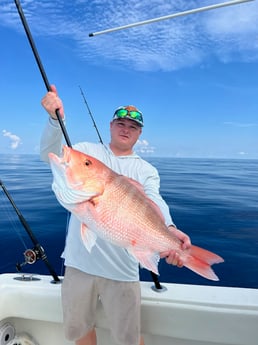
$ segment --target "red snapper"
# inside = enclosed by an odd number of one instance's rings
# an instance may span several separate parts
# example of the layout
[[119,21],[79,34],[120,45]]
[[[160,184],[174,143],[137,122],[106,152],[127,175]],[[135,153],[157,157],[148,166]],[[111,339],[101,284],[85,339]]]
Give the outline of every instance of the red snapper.
[[90,252],[95,243],[97,236],[118,246],[125,248],[138,260],[141,265],[154,273],[158,274],[158,263],[162,252],[169,250],[176,250],[183,262],[185,267],[208,279],[219,280],[210,266],[215,263],[219,263],[224,261],[221,257],[209,251],[193,245],[188,250],[182,250],[181,241],[167,228],[162,214],[157,206],[144,192],[142,185],[136,181],[118,174],[97,159],[71,148],[64,146],[63,156],[59,157],[52,153],[48,154],[53,175],[53,181],[52,188],[60,204],[76,216],[81,222],[81,237],[86,248]]

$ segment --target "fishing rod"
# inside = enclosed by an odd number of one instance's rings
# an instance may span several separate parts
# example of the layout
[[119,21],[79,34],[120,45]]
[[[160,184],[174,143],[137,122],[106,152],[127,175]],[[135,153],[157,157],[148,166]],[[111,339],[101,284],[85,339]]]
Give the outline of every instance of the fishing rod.
[[[42,77],[44,82],[47,89],[47,91],[52,91],[51,87],[44,69],[40,58],[34,42],[28,25],[25,17],[20,3],[19,0],[14,0],[24,28],[31,47],[38,66]],[[67,146],[72,147],[69,137],[63,122],[60,114],[59,109],[56,109],[56,115],[62,131],[67,144]]]
[[[14,0],[24,28],[31,47],[38,66],[42,77],[44,82],[47,89],[47,91],[52,91],[51,87],[44,69],[33,39],[27,22],[20,3],[19,0]],[[57,108],[56,113],[59,123],[62,131],[67,144],[67,146],[72,147],[69,137],[61,117],[59,110]],[[153,279],[155,285],[154,290],[159,291],[163,290],[163,287],[159,284],[157,275],[155,275],[155,279]],[[103,143],[96,126],[95,127],[96,129],[101,143]],[[85,97],[84,96],[85,103],[88,109],[89,110],[89,108]],[[95,122],[92,115],[90,111],[89,111],[93,121],[94,125],[96,123]],[[83,96],[83,93],[81,89],[82,94]],[[153,274],[152,277],[154,277]]]
[[227,6],[234,5],[246,2],[255,1],[253,0],[233,0],[235,1],[231,1],[223,3],[211,5],[195,9],[185,11],[173,14],[160,17],[148,20],[138,22],[126,25],[113,28],[104,30],[102,31],[91,33],[90,32],[89,37],[91,37],[116,31],[134,27],[138,26],[152,23],[160,21],[174,18],[187,15],[205,11],[214,9]]
[[82,96],[88,110],[88,112],[90,116],[92,121],[97,133],[100,143],[103,144],[103,142],[101,136],[99,132],[95,121],[90,109],[85,96],[83,92],[81,87],[79,86]]
[[[31,47],[38,66],[42,77],[46,87],[47,91],[52,91],[44,68],[39,55],[34,41],[26,19],[22,8],[19,0],[14,0],[24,28]],[[58,120],[65,139],[67,144],[67,146],[72,147],[72,145],[65,127],[60,114],[59,109],[56,110],[56,115]],[[84,100],[98,135],[100,142],[103,144],[101,137],[93,117],[85,97],[82,90],[80,86],[79,86]]]
[[43,248],[33,233],[29,225],[17,207],[14,201],[2,181],[0,179],[0,184],[5,194],[9,200],[15,211],[21,223],[25,229],[34,245],[34,249],[27,249],[24,254],[25,260],[25,262],[21,264],[17,264],[16,267],[18,271],[20,271],[22,266],[23,266],[28,263],[29,264],[33,264],[39,259],[43,260],[54,280],[54,283],[58,283],[61,282],[59,278],[49,262],[46,254]]

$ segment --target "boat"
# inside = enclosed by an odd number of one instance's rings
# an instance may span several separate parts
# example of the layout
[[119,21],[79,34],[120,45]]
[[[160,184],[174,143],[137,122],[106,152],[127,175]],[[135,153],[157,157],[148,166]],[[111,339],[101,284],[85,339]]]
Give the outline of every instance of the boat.
[[[141,281],[142,296],[141,305],[141,326],[146,345],[258,345],[258,289],[166,283],[161,283],[161,288],[157,288],[153,283]],[[0,278],[0,345],[68,345],[73,343],[66,340],[64,336],[61,300],[61,292],[62,276],[59,281],[55,281],[51,275],[38,275],[19,273],[1,273]],[[108,319],[99,302],[96,323],[98,345],[116,345],[109,330]],[[33,41],[25,18],[18,0],[15,2],[43,78],[48,90],[51,90]],[[253,0],[241,0],[210,6],[192,11],[186,11],[177,15],[184,15],[214,8]],[[31,239],[40,251],[40,247],[33,235],[29,232]],[[62,127],[68,146],[70,141],[64,128]],[[19,213],[24,226],[25,221]],[[134,26],[144,24],[137,22]],[[111,30],[120,30],[122,27]],[[101,33],[89,34],[92,36]]]
[[[153,283],[141,281],[142,297],[141,311],[142,313],[141,326],[146,345],[258,345],[258,289],[177,284],[171,283],[162,283],[158,290]],[[62,276],[59,283],[55,282],[51,275],[37,275],[22,273],[2,273],[0,277],[0,345],[65,345],[74,344],[65,339],[63,329],[61,298],[61,288]],[[96,325],[98,344],[103,345],[116,345],[110,333],[107,318],[99,302]]]
[[[221,286],[167,283],[160,283],[154,274],[153,282],[141,281],[142,298],[141,303],[141,326],[146,345],[258,345],[258,289],[254,288],[226,287]],[[0,345],[68,345],[73,343],[66,340],[64,336],[61,299],[61,288],[63,276],[58,276],[48,261],[45,251],[34,234],[1,180],[0,185],[12,205],[34,246],[33,250],[28,248],[24,253],[24,262],[16,265],[17,273],[0,273]],[[96,325],[98,345],[116,345],[110,333],[108,321],[100,302],[98,306]],[[26,263],[33,264],[40,258],[48,267],[49,274],[40,274],[22,273],[22,269]]]

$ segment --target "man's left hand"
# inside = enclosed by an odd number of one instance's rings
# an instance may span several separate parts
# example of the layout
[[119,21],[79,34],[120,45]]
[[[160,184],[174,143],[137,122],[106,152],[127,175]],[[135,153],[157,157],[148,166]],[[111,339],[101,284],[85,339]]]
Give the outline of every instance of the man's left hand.
[[[169,250],[171,251],[167,251],[160,253],[160,258],[166,258],[166,262],[169,264],[171,264],[181,268],[184,264],[182,260],[181,258],[180,260],[179,254],[174,250]],[[173,232],[173,236],[174,235],[179,239],[181,240],[182,244],[181,243],[181,248],[182,250],[186,250],[190,248],[191,246],[191,242],[190,237],[180,230],[172,226],[169,226],[168,229]]]

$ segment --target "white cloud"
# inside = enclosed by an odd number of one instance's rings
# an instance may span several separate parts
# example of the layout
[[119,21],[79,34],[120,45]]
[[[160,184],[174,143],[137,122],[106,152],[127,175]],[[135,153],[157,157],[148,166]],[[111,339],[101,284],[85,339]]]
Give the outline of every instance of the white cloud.
[[224,122],[225,125],[228,125],[236,127],[240,127],[244,128],[251,127],[257,127],[258,125],[257,123],[247,123],[231,122]]
[[139,138],[135,146],[135,150],[137,153],[144,154],[151,154],[155,152],[155,147],[151,146],[150,145],[148,141],[144,139],[143,140],[139,140]]
[[10,145],[13,150],[17,149],[22,143],[21,139],[20,137],[16,135],[11,133],[11,132],[4,130],[2,132],[4,137],[8,137],[10,139],[11,143]]
[[[33,34],[44,36],[53,36],[67,38],[72,49],[83,59],[95,64],[102,64],[103,60],[127,66],[136,70],[174,70],[199,64],[214,56],[221,61],[258,61],[258,1],[254,1],[167,20],[90,38],[88,37],[89,33],[150,19],[197,8],[224,2],[226,1],[196,0],[179,0],[175,1],[153,0],[93,0],[89,1],[77,0],[71,2],[63,0],[49,1],[23,0],[23,9]],[[22,32],[23,29],[14,5],[5,0],[0,2],[1,24]]]
[[243,151],[241,151],[237,153],[239,154],[237,155],[243,156],[248,155],[248,153]]

